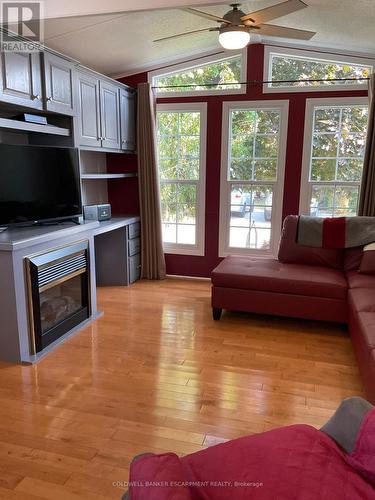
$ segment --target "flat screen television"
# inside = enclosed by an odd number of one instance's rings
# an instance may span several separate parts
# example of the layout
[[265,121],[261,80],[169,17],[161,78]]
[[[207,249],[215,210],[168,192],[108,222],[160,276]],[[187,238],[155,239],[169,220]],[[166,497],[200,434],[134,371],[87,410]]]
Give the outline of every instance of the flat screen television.
[[0,226],[10,226],[14,224],[27,224],[76,218],[82,214],[82,208],[79,169],[78,150],[73,148],[48,147],[40,146],[27,146],[0,144]]

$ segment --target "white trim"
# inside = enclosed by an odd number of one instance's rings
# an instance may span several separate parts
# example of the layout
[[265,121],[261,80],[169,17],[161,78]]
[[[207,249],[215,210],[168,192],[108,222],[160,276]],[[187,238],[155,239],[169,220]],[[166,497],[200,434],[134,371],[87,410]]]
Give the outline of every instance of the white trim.
[[[241,74],[240,78],[241,82],[246,81],[247,71],[247,52],[246,48],[240,51],[234,51],[229,53],[225,52],[196,59],[153,71],[148,72],[148,83],[153,86],[155,86],[155,78],[162,76],[166,76],[186,70],[191,69],[209,64],[226,60],[239,55],[241,56]],[[246,93],[246,84],[242,84],[238,89],[221,89],[215,90],[211,89],[195,91],[157,92],[156,94],[157,98],[180,97],[212,96],[213,95],[237,95]]]
[[168,58],[160,59],[152,63],[147,63],[133,68],[126,71],[122,71],[121,73],[111,74],[110,77],[115,79],[119,79],[135,75],[136,74],[149,72],[161,69],[167,69],[177,64],[200,60],[198,59],[202,58],[215,55],[220,56],[225,53],[224,50],[219,48],[220,47],[216,47],[205,51],[196,53],[192,51],[189,55],[177,58],[172,56]]
[[[305,117],[303,150],[301,174],[301,181],[299,207],[299,213],[305,215],[310,215],[311,184],[309,180],[310,170],[310,164],[312,148],[312,144],[314,116],[314,109],[317,107],[328,106],[326,107],[345,106],[361,106],[368,105],[368,98],[364,97],[341,97],[337,98],[314,98],[306,99]],[[349,185],[351,183],[345,183]]]
[[268,37],[262,36],[261,38],[261,42],[264,46],[273,47],[277,50],[282,49],[294,49],[309,52],[316,52],[320,54],[337,55],[346,57],[348,56],[363,59],[367,59],[375,61],[375,52],[366,51],[358,51],[354,49],[343,49],[334,44],[322,46],[319,43],[312,40],[295,42],[290,42],[279,40],[277,42],[273,39]]
[[200,165],[199,180],[197,183],[196,221],[196,245],[163,243],[164,252],[170,254],[189,255],[204,256],[205,252],[205,201],[206,179],[206,161],[207,121],[207,103],[203,102],[195,102],[193,103],[183,103],[157,104],[157,111],[187,111],[200,113]]
[[[285,169],[288,124],[289,102],[288,98],[283,100],[243,101],[238,101],[232,102],[228,101],[223,103],[222,136],[221,174],[220,193],[220,212],[219,235],[219,257],[224,257],[228,255],[251,255],[263,257],[276,256],[279,242],[279,236],[281,232]],[[277,180],[274,184],[275,187],[273,197],[271,231],[271,247],[268,251],[253,249],[235,248],[229,247],[229,235],[230,213],[228,209],[230,202],[230,183],[227,179],[229,148],[229,139],[230,111],[238,109],[252,110],[267,109],[280,110],[280,117],[279,148],[277,166]],[[271,184],[265,181],[264,184]]]
[[[304,50],[292,48],[281,48],[273,46],[265,46],[264,53],[263,76],[263,81],[268,81],[272,79],[272,55],[307,59],[311,59],[317,62],[334,62],[340,64],[350,63],[350,64],[370,67],[372,73],[374,69],[375,63],[374,59],[367,59],[350,56],[326,53],[316,51]],[[312,86],[294,86],[272,87],[271,84],[263,84],[263,93],[270,93],[313,92],[339,91],[342,90],[348,91],[357,90],[367,91],[367,84],[343,84]]]

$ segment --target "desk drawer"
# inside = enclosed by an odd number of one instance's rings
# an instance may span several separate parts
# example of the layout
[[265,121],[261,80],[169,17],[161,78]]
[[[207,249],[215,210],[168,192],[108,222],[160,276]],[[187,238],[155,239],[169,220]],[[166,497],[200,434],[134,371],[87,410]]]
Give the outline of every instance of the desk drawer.
[[135,239],[130,239],[128,242],[128,246],[129,256],[132,256],[139,253],[141,248],[141,243],[140,238],[133,238]]
[[140,223],[138,222],[129,225],[129,230],[128,235],[129,233],[129,239],[131,239],[136,238],[140,236]]
[[129,257],[129,283],[132,283],[140,279],[141,264],[140,255],[141,254],[138,254],[131,257]]

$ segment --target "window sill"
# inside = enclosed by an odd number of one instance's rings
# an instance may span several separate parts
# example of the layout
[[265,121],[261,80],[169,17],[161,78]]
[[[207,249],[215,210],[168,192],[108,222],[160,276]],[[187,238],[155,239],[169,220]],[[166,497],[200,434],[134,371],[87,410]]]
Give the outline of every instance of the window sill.
[[219,257],[226,257],[230,255],[237,256],[243,256],[261,258],[267,259],[265,258],[277,259],[277,251],[271,251],[273,250],[265,251],[253,249],[238,249],[235,248],[224,251],[219,252]]
[[165,254],[177,255],[196,256],[204,256],[204,249],[198,248],[194,246],[185,245],[173,246],[169,246],[165,244],[164,243],[163,250]]

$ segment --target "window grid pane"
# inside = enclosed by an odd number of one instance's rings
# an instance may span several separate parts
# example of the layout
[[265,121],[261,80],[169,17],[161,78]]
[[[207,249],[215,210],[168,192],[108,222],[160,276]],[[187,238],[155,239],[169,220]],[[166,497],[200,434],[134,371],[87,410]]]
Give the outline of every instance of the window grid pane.
[[[351,63],[345,63],[332,61],[318,60],[306,57],[271,54],[271,78],[274,82],[268,85],[275,88],[286,87],[310,87],[323,86],[346,85],[350,87],[351,85],[366,84],[366,80],[361,80],[355,81],[351,80],[341,81],[304,81],[302,80],[321,79],[362,78],[367,78],[373,70],[371,66],[362,65]],[[283,83],[282,80],[299,80],[295,82],[287,82]]]
[[280,111],[273,109],[243,110],[231,110],[228,152],[228,162],[227,179],[229,190],[228,208],[229,212],[229,247],[234,248],[264,250],[269,250],[271,246],[272,212],[273,196],[277,179],[277,169],[279,149],[280,125]]
[[160,182],[161,209],[163,242],[178,245],[197,245],[197,225],[196,220],[198,208],[197,204],[200,172],[200,155],[201,119],[200,112],[194,111],[159,111],[157,117],[158,158]]
[[197,203],[197,196],[198,182],[188,182],[166,181],[160,180],[161,207],[161,212],[163,231],[163,241],[166,243],[180,243],[196,245],[196,225]]
[[164,180],[177,179],[197,179],[199,175],[200,145],[200,112],[158,112],[157,129],[158,127],[158,158],[160,178]]
[[[356,215],[358,203],[360,182],[362,173],[366,138],[368,110],[366,106],[338,106],[334,107],[315,107],[313,119],[313,135],[311,151],[309,174],[310,191],[309,210],[310,215],[322,217],[349,216]],[[350,120],[355,120],[355,125]]]
[[[242,55],[236,55],[222,60],[210,62],[169,74],[157,76],[152,80],[157,93],[177,93],[186,92],[219,91],[231,89],[240,89],[241,76],[242,70]],[[165,88],[171,86],[184,86],[176,88]],[[203,84],[215,84],[208,87]],[[220,84],[226,83],[225,86]],[[226,85],[231,83],[233,85]]]
[[[231,111],[231,122],[229,153],[229,157],[228,180],[264,180],[265,178],[262,172],[260,160],[274,160],[274,165],[268,165],[268,177],[266,173],[266,180],[276,180],[276,166],[278,157],[279,137],[279,129],[280,113],[276,110],[257,110],[251,111],[245,110]],[[257,163],[259,168],[255,167]]]

